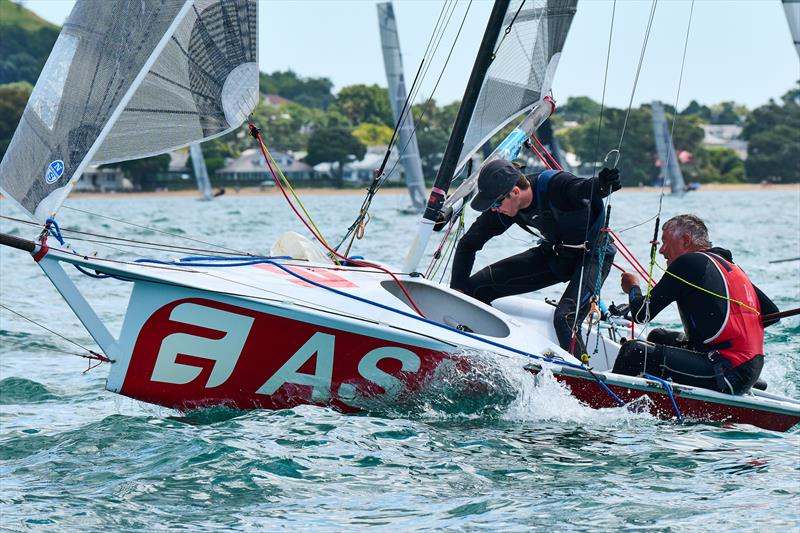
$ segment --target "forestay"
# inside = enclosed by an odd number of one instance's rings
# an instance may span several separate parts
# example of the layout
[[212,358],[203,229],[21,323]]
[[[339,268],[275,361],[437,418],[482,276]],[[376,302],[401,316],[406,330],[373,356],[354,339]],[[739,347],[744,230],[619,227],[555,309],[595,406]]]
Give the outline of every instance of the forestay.
[[468,159],[495,134],[515,118],[530,110],[550,89],[563,46],[573,17],[576,11],[577,0],[517,0],[510,2],[496,40],[495,55],[481,86],[476,106],[469,124],[458,161],[457,169],[461,169]]
[[68,18],[35,87],[0,168],[0,190],[41,222],[55,213],[87,165],[134,159],[158,154],[227,133],[240,125],[255,105],[258,97],[257,34],[257,5],[255,0],[142,0],[119,2],[100,0],[79,0]]

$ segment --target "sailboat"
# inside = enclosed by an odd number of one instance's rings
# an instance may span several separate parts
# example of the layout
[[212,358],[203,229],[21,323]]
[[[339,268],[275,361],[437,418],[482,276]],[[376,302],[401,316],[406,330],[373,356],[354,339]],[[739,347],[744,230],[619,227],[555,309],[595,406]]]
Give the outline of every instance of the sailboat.
[[783,6],[795,48],[799,59],[800,57],[800,0],[782,0]]
[[660,101],[653,101],[651,105],[653,129],[657,156],[658,157],[657,164],[660,174],[660,182],[665,186],[669,185],[672,194],[683,194],[688,191],[683,177],[670,133],[669,126],[665,117],[663,106]]
[[399,40],[393,6],[391,2],[377,3],[379,26],[383,55],[389,90],[391,108],[396,121],[399,125],[398,131],[399,135],[400,158],[404,171],[404,177],[411,202],[411,211],[421,213],[425,207],[427,194],[423,176],[423,172],[413,119],[410,109],[406,109],[407,95],[403,71],[402,56],[400,50]]
[[192,161],[193,170],[196,178],[198,189],[201,195],[201,200],[208,201],[214,197],[212,190],[208,173],[200,143],[193,143],[189,145],[189,150]]
[[[476,174],[465,176],[461,186],[448,196],[449,184],[483,143],[511,121],[522,120],[488,158],[515,158],[525,141],[553,111],[555,105],[547,95],[576,6],[576,0],[498,1],[494,4],[442,164],[403,270],[373,262],[330,263],[323,255],[305,257],[190,257],[168,262],[137,262],[77,253],[63,244],[53,216],[88,162],[125,159],[161,152],[223,134],[239,126],[257,101],[256,0],[165,1],[157,10],[145,3],[126,4],[131,10],[122,14],[112,3],[79,2],[66,22],[0,168],[1,191],[46,228],[36,241],[0,233],[0,244],[29,252],[98,344],[110,367],[106,389],[149,403],[185,410],[220,404],[241,409],[277,409],[312,403],[353,412],[377,401],[392,404],[474,364],[476,352],[503,359],[538,376],[551,374],[590,407],[605,407],[650,398],[645,407],[658,417],[747,423],[784,432],[800,420],[800,402],[758,391],[741,397],[611,372],[620,341],[613,323],[602,336],[595,327],[586,342],[601,347],[591,369],[560,348],[552,328],[553,308],[545,303],[511,296],[488,306],[430,280],[417,272],[417,263],[444,208],[457,212],[471,196]],[[119,336],[113,334],[64,270],[73,265],[102,283],[128,282],[133,287]],[[151,135],[140,135],[145,120]]]

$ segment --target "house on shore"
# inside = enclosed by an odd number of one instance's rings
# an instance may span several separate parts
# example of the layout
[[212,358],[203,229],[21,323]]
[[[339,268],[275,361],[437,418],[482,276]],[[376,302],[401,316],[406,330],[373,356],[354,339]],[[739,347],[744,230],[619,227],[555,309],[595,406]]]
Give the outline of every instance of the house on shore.
[[75,185],[74,190],[78,192],[128,192],[134,189],[133,185],[130,180],[124,177],[122,170],[117,167],[109,168],[101,168],[96,165],[92,165],[87,167]]
[[702,127],[704,131],[704,138],[701,144],[705,147],[723,147],[728,148],[736,152],[737,156],[743,160],[747,159],[748,142],[739,138],[742,131],[742,127],[735,124],[704,124]]
[[[273,178],[259,148],[251,148],[241,152],[240,156],[230,162],[224,167],[216,171],[217,180],[229,185],[249,186],[260,185],[263,181],[272,182]],[[302,183],[310,184],[317,178],[317,174],[311,166],[298,160],[295,155],[291,153],[272,151],[270,153],[285,177],[294,184]]]
[[[368,146],[364,157],[359,161],[352,161],[344,164],[342,170],[342,180],[344,186],[357,186],[370,183],[374,177],[376,169],[380,168],[388,146],[382,145]],[[388,175],[387,183],[403,183],[402,167],[399,163],[398,148],[394,149],[390,155],[385,171]],[[338,177],[338,163],[325,162],[314,166],[314,170],[321,176],[332,178]]]

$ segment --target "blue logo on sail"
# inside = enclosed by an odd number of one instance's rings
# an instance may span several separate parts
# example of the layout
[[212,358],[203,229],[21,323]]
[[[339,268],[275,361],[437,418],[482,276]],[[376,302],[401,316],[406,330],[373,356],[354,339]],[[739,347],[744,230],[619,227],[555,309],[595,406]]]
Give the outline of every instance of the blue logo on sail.
[[45,179],[48,184],[53,184],[63,175],[64,171],[64,164],[62,160],[56,160],[51,162],[45,175]]

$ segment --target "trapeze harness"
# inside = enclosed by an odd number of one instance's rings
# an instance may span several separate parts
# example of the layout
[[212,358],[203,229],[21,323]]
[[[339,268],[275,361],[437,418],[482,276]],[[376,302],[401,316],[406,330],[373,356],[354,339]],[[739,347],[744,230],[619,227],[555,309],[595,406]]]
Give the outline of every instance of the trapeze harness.
[[761,322],[761,307],[756,293],[750,281],[742,270],[737,266],[712,253],[706,252],[700,252],[711,260],[721,275],[725,286],[727,299],[727,311],[725,319],[719,331],[713,336],[703,341],[705,346],[717,352],[731,364],[731,368],[735,368],[740,365],[763,353],[763,335],[755,335],[751,333],[764,329]]
[[[557,170],[545,170],[539,174],[536,182],[537,216],[531,218],[517,223],[523,230],[543,240],[543,244],[549,246],[556,255],[568,257],[577,257],[585,252],[596,252],[599,247],[595,246],[604,222],[602,198],[598,194],[593,195],[592,204],[587,206],[586,213],[578,215],[575,211],[563,211],[553,206],[549,199],[548,188],[551,178],[563,171]],[[594,211],[599,213],[587,232],[587,221]],[[536,228],[542,235],[537,235],[528,226]],[[613,254],[613,247],[609,247],[609,252]]]
[[660,340],[652,339],[656,344],[639,340],[628,341],[621,348],[612,372],[635,376],[641,372],[659,374],[663,378],[673,378],[676,382],[736,394],[747,392],[757,381],[763,366],[763,340],[760,302],[751,282],[740,268],[715,254],[708,252],[700,252],[710,260],[720,274],[724,285],[724,297],[726,301],[725,317],[718,331],[693,350],[671,345],[666,339]]

